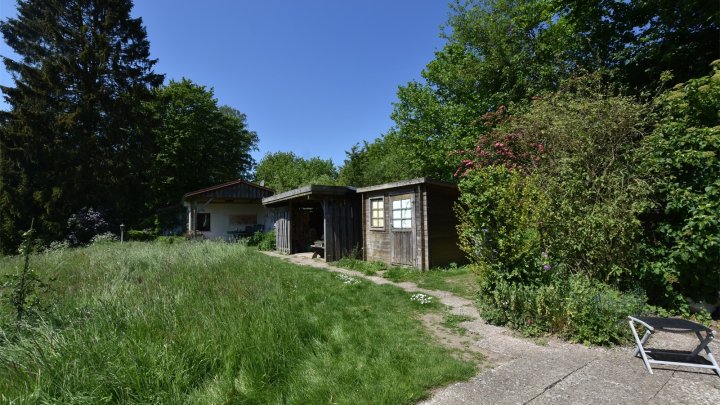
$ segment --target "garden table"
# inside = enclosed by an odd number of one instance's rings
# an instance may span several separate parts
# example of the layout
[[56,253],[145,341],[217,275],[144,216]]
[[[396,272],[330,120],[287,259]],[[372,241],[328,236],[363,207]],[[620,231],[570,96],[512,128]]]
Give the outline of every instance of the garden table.
[[[640,355],[647,370],[653,375],[651,364],[670,365],[712,369],[720,377],[720,367],[713,356],[710,346],[717,332],[697,322],[674,318],[650,317],[636,317],[628,316],[628,322],[638,347],[634,351],[633,356]],[[674,333],[693,333],[698,339],[700,343],[691,351],[683,351],[649,348],[645,347],[650,337],[659,331]],[[637,324],[642,325],[646,330],[644,336],[640,338],[636,329]],[[705,351],[707,358],[700,357],[700,351]]]

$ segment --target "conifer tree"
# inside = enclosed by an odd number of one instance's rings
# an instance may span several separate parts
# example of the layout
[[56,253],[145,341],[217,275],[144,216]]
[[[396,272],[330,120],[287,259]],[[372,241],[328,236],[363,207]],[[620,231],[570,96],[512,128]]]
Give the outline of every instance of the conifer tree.
[[38,235],[47,240],[60,238],[69,215],[85,206],[100,207],[114,213],[119,220],[131,223],[141,217],[149,181],[146,176],[151,161],[153,120],[142,104],[152,99],[152,90],[162,83],[163,76],[152,71],[157,60],[150,59],[147,35],[140,18],[132,18],[130,14],[133,5],[131,0],[19,0],[17,17],[0,22],[0,33],[19,58],[2,57],[6,69],[13,76],[14,86],[0,87],[10,109],[0,112],[0,247],[7,251],[17,245],[22,229],[27,228],[31,217],[37,218]]

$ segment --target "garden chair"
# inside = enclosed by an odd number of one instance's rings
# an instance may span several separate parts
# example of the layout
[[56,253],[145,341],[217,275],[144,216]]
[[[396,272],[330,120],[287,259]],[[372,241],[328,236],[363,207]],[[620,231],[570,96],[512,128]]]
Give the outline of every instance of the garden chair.
[[[720,377],[720,367],[713,356],[710,344],[716,335],[715,331],[701,324],[683,319],[655,317],[636,317],[628,316],[628,322],[637,345],[632,356],[640,355],[648,372],[654,374],[650,364],[656,364],[691,367],[712,369]],[[700,343],[691,351],[681,351],[649,348],[645,346],[649,339],[658,331],[674,333],[693,333],[698,339]],[[639,324],[644,327],[646,331],[643,337],[639,337],[636,326]],[[705,351],[707,358],[700,357],[700,351]]]

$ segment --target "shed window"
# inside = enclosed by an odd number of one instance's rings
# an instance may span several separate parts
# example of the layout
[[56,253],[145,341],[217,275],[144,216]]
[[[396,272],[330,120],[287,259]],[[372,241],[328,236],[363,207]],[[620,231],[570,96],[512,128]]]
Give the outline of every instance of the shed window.
[[384,228],[384,198],[376,198],[370,200],[371,210],[371,228]]
[[196,216],[196,230],[199,231],[209,231],[211,230],[210,223],[210,213],[197,213]]
[[412,205],[410,199],[403,199],[399,200],[392,201],[392,225],[394,229],[407,229],[411,228],[412,224]]

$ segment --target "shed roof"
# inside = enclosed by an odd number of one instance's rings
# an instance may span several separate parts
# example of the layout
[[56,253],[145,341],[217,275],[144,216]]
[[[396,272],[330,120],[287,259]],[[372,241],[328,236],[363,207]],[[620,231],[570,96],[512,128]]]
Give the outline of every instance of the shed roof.
[[207,199],[211,198],[222,199],[255,199],[259,200],[273,194],[272,190],[266,187],[241,179],[229,182],[220,184],[197,190],[189,192],[183,195],[182,200],[195,199]]
[[312,185],[308,185],[264,198],[262,201],[264,205],[270,205],[304,197],[308,199],[321,199],[335,197],[347,197],[355,194],[356,190],[354,187],[344,186]]
[[449,182],[434,180],[423,177],[422,178],[418,178],[394,182],[371,186],[358,188],[357,193],[363,193],[404,187],[422,184],[448,188],[453,189],[457,189],[457,185]]

